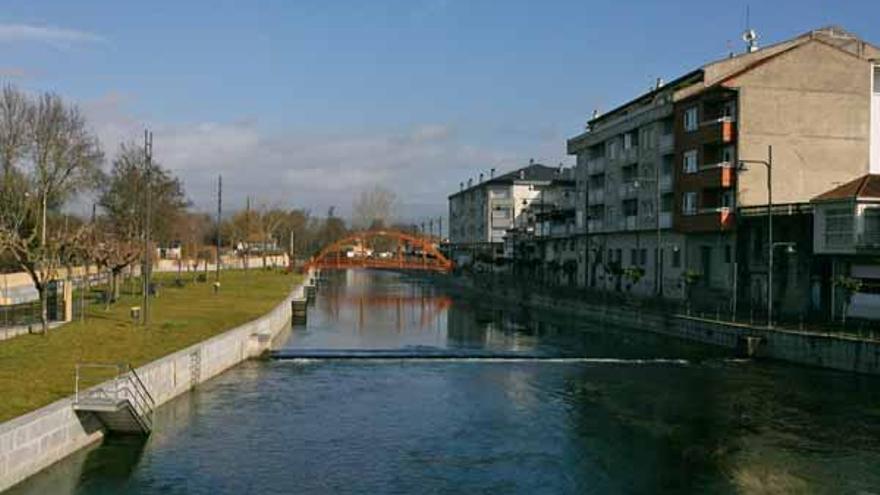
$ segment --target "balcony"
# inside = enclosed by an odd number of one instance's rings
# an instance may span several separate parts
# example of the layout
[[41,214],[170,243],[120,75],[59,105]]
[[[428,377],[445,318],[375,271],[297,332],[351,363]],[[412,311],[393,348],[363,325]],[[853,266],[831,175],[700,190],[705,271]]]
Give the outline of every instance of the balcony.
[[674,135],[670,133],[671,134],[660,135],[658,146],[661,153],[668,153],[674,151]]
[[587,174],[591,175],[605,172],[606,164],[606,159],[603,157],[598,157],[587,160]]
[[631,215],[632,216],[627,216],[622,219],[621,224],[621,229],[626,230],[635,230],[637,225],[637,216]]
[[632,181],[628,181],[620,185],[619,190],[619,194],[621,199],[628,199],[636,197],[638,195],[639,187],[636,182]]
[[604,220],[590,220],[587,225],[588,233],[599,233],[604,231]]
[[698,131],[702,142],[707,143],[719,142],[722,143],[729,143],[736,140],[736,123],[731,117],[724,117],[705,121],[700,124]]
[[632,148],[622,150],[619,158],[621,162],[625,164],[630,163],[634,163],[638,161],[638,147],[633,146]]
[[588,193],[588,204],[600,204],[604,203],[604,188],[600,188],[598,189],[590,189]]
[[659,228],[664,229],[668,229],[672,227],[672,216],[671,212],[661,212],[659,218]]
[[[857,235],[856,249],[860,251],[873,251],[880,250],[880,232],[874,230],[860,233]],[[828,246],[835,247],[841,247],[839,246],[831,246],[830,242]]]
[[662,175],[659,180],[660,190],[664,192],[669,192],[672,188],[672,176],[668,174],[666,175]]
[[719,162],[715,163],[702,165],[694,172],[690,173],[684,173],[681,177],[681,181],[680,185],[685,189],[718,188],[728,188],[733,187],[736,173],[734,165],[729,162]]
[[735,217],[732,209],[725,207],[709,207],[707,208],[701,208],[692,212],[686,212],[677,218],[678,222],[677,229],[682,232],[702,232],[725,231],[733,229],[735,225]]

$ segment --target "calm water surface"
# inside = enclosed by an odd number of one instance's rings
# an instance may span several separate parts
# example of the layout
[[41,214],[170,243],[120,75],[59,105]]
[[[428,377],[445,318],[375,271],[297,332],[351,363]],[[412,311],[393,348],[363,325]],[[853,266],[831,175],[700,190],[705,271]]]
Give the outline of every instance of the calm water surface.
[[499,350],[597,358],[586,362],[429,362],[261,361],[245,363],[157,410],[156,431],[145,443],[120,437],[71,457],[12,491],[16,494],[70,493],[85,494],[148,493],[242,494],[297,493],[757,493],[880,493],[880,379],[777,364],[736,360],[718,350],[676,342],[644,333],[511,308],[501,309],[449,295],[427,283],[391,273],[354,271],[335,275],[320,292],[306,328],[294,328],[281,347],[334,349],[396,348],[424,346]]

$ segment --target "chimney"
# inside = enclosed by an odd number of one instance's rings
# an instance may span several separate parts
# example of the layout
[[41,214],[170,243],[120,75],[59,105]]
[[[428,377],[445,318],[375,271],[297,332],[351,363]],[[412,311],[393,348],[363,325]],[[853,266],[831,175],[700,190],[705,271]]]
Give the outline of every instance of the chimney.
[[529,161],[529,165],[534,165],[535,161],[533,158],[530,158]]
[[525,170],[521,169],[520,171],[519,169],[519,179],[521,180],[525,180]]
[[656,80],[655,85],[655,89],[659,89],[663,87],[665,83],[663,79],[664,78],[658,77]]
[[496,170],[495,168],[491,168],[490,171],[490,179],[492,179],[494,178],[495,170]]
[[467,184],[468,188],[472,187],[473,181],[472,177],[471,179],[470,177],[467,182]]
[[462,182],[464,181],[460,182],[460,190],[464,191],[464,182]]
[[479,176],[479,183],[482,183],[483,181],[484,174],[482,173],[480,173]]

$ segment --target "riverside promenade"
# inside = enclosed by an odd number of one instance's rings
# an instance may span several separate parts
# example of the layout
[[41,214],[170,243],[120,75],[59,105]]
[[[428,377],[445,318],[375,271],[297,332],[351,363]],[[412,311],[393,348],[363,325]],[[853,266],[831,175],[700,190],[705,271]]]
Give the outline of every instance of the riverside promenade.
[[[207,282],[188,288],[170,289],[155,300],[153,324],[146,328],[123,322],[120,317],[128,309],[124,299],[116,310],[102,320],[93,314],[85,323],[74,322],[46,336],[34,335],[19,337],[0,344],[0,391],[5,398],[1,418],[11,418],[0,425],[0,491],[5,490],[76,451],[104,438],[105,429],[94,417],[77,413],[74,408],[73,373],[76,362],[130,362],[158,406],[245,360],[259,355],[270,347],[272,340],[289,327],[292,300],[303,295],[303,278],[275,272],[254,269],[249,272],[222,272],[220,291],[215,295]],[[59,362],[46,355],[58,347],[66,349]],[[188,289],[194,292],[194,300],[186,299],[183,292]],[[39,368],[22,369],[28,361]]]

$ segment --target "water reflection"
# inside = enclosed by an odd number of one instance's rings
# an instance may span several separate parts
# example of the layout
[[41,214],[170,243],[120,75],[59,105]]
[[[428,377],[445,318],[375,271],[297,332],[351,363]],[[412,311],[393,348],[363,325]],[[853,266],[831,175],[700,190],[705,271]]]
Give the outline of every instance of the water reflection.
[[[505,363],[425,362],[257,361],[241,365],[158,410],[156,431],[147,443],[123,455],[111,442],[68,461],[29,482],[16,493],[456,493],[870,493],[880,486],[880,382],[875,378],[769,363],[734,360],[723,351],[667,339],[654,334],[515,307],[503,307],[441,291],[426,281],[389,273],[350,272],[337,274],[321,287],[306,328],[294,328],[282,345],[290,348],[383,349],[422,345],[449,348],[523,350],[559,355],[619,359],[575,364],[532,362]],[[654,359],[685,358],[687,365]]]

